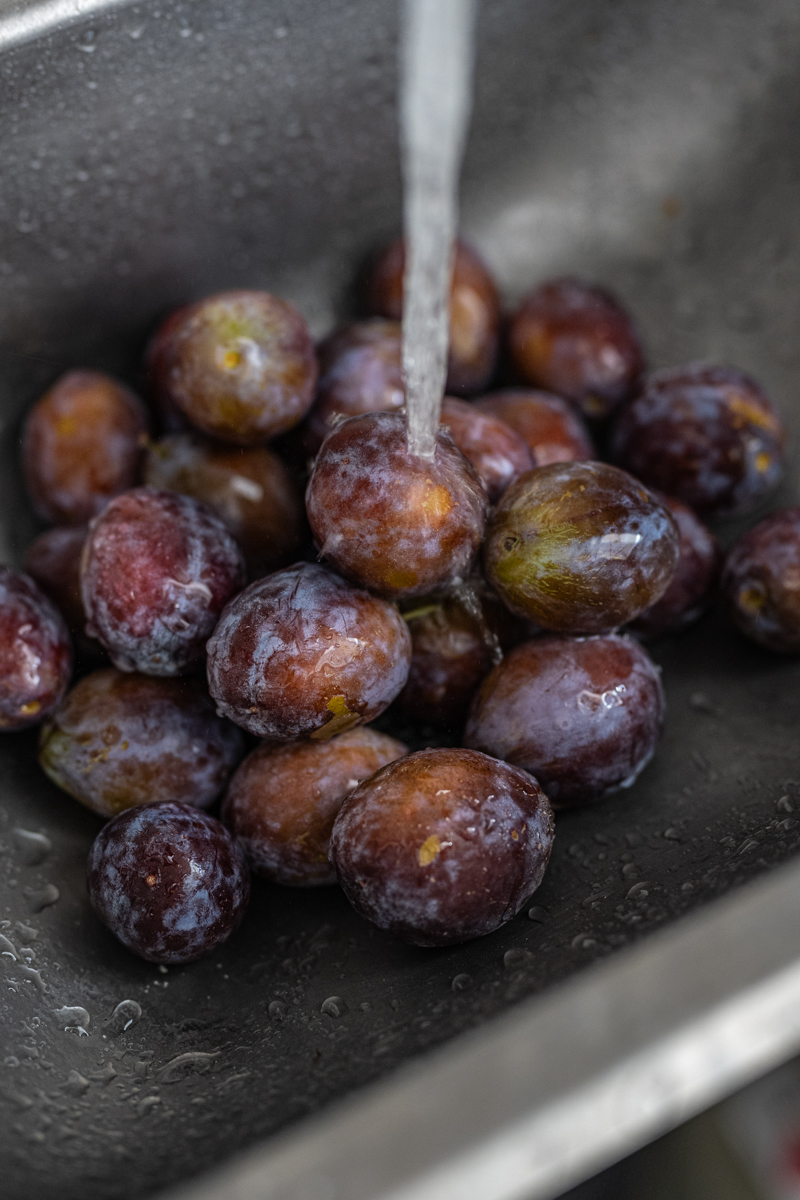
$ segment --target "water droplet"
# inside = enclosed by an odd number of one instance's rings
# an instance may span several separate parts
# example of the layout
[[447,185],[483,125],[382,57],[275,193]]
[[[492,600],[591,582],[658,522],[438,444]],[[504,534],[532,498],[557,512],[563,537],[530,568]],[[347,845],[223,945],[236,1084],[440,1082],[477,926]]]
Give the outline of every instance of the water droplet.
[[78,1095],[82,1095],[87,1091],[90,1086],[90,1081],[80,1074],[76,1069],[72,1069],[69,1073],[66,1086],[70,1091]]
[[523,948],[512,948],[505,952],[503,959],[504,966],[508,970],[513,970],[521,967],[527,964],[532,958],[531,953]]
[[348,1012],[348,1007],[345,1001],[340,997],[336,996],[332,996],[324,1000],[319,1011],[333,1018],[339,1018]]
[[158,1070],[158,1080],[163,1083],[175,1083],[191,1071],[203,1073],[210,1069],[215,1059],[220,1056],[221,1051],[217,1050],[213,1052],[188,1052],[178,1055]]
[[783,795],[777,802],[776,807],[781,811],[789,813],[793,812],[794,808],[788,795]]
[[273,1000],[268,1007],[268,1014],[270,1018],[275,1021],[279,1021],[283,1020],[286,1014],[285,1004],[278,1000]]
[[626,899],[642,898],[646,898],[649,894],[647,890],[647,884],[645,881],[641,881],[634,884],[627,893]]
[[58,888],[51,884],[47,884],[39,888],[24,888],[23,893],[26,898],[29,909],[32,913],[37,913],[41,911],[45,908],[56,903],[60,896]]
[[91,1023],[90,1015],[86,1009],[81,1006],[65,1006],[55,1011],[56,1019],[63,1023],[65,1031],[76,1031],[83,1036],[88,1036],[86,1027]]
[[597,945],[596,940],[586,933],[579,933],[571,940],[571,949],[590,949]]
[[635,877],[638,873],[638,867],[633,863],[627,863],[622,869],[622,873],[625,878]]
[[759,846],[759,842],[753,838],[748,838],[739,846],[738,853],[741,854],[753,850]]
[[117,1032],[124,1032],[140,1020],[142,1015],[142,1009],[139,1003],[130,999],[124,999],[118,1003],[106,1025],[112,1028]]
[[467,991],[472,985],[473,981],[472,976],[466,973],[460,973],[453,978],[451,985],[452,991],[457,993]]
[[679,830],[673,827],[664,830],[663,837],[668,840],[677,841],[681,841],[681,835]]
[[38,865],[44,861],[52,848],[50,840],[43,834],[21,828],[16,828],[11,832],[18,856],[25,865],[30,866]]
[[536,923],[542,924],[547,920],[548,914],[546,910],[539,906],[533,906],[528,911],[527,915],[530,920]]

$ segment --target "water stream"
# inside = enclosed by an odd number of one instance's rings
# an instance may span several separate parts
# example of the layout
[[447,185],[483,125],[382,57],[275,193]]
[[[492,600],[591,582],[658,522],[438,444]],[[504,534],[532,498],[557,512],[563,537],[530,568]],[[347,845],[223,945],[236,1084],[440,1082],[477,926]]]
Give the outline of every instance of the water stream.
[[404,232],[407,251],[404,280],[403,329],[403,367],[406,389],[408,452],[421,457],[433,457],[447,370],[449,330],[449,300],[453,247],[458,218],[458,183],[471,106],[476,0],[404,0],[401,46],[401,138],[404,193]]

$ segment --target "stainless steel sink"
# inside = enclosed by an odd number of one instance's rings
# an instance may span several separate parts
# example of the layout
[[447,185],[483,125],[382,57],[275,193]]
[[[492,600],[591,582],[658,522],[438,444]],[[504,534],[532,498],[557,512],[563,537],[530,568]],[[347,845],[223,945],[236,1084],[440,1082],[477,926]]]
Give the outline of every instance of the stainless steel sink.
[[[0,740],[0,1007],[3,1194],[9,1200],[143,1197],[174,1187],[183,1200],[445,1200],[550,1197],[800,1048],[800,816],[800,665],[745,644],[713,613],[689,634],[655,644],[670,704],[666,733],[655,760],[633,789],[599,806],[559,817],[556,852],[533,911],[486,940],[434,953],[401,946],[359,920],[338,892],[259,888],[243,930],[211,959],[163,973],[125,953],[88,911],[82,868],[98,823],[39,774],[33,733]],[[36,528],[16,474],[19,420],[26,407],[66,366],[101,366],[141,384],[141,345],[168,307],[226,285],[263,286],[295,301],[319,334],[353,308],[353,280],[363,257],[399,228],[400,200],[395,105],[396,12],[393,1],[232,0],[0,3],[0,402],[2,414],[2,558],[16,562]],[[550,272],[579,271],[615,288],[638,316],[654,366],[707,357],[750,369],[773,394],[798,442],[800,357],[800,8],[790,0],[484,0],[479,23],[476,107],[463,180],[463,227],[494,267],[509,302]],[[797,500],[795,454],[775,505]],[[44,857],[16,829],[44,833],[53,847]],[[320,1009],[331,994],[348,1006],[338,1020]]]

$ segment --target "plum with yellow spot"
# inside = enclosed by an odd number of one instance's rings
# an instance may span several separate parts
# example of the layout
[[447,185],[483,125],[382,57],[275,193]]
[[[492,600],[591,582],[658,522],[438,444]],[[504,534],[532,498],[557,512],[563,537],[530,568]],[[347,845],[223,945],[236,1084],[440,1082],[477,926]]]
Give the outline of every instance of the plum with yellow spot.
[[520,477],[506,491],[489,522],[484,550],[484,562],[488,579],[512,612],[549,630],[571,634],[603,633],[633,619],[663,596],[679,561],[679,532],[673,516],[652,492],[625,472],[601,462],[565,462],[537,468]]
[[374,719],[391,703],[407,681],[412,643],[406,624],[393,604],[352,586],[320,565],[302,562],[252,583],[227,606],[207,646],[209,688],[220,713],[255,735],[279,741],[307,738],[322,740]]
[[392,762],[359,785],[345,800],[334,823],[330,854],[340,884],[357,913],[411,944],[429,947],[461,942],[493,932],[517,914],[542,881],[551,850],[554,828],[551,806],[536,780],[525,771],[471,749],[425,749]]
[[640,395],[621,411],[611,441],[613,459],[647,484],[684,502],[704,516],[740,514],[752,510],[781,480],[787,436],[779,414],[759,383],[737,369],[699,363],[658,372],[650,377]]
[[29,576],[0,566],[0,731],[15,731],[38,723],[58,705],[67,688],[72,668],[72,649],[66,623],[56,607]]
[[800,653],[800,506],[776,511],[742,536],[731,549],[725,564],[721,585],[724,602],[733,621],[742,632],[756,642],[774,651],[795,654]]
[[425,596],[468,577],[481,543],[488,506],[487,493],[473,467],[455,445],[448,431],[440,428],[433,457],[429,459],[408,454],[405,423],[401,415],[379,412],[346,419],[327,436],[319,453],[306,492],[306,508],[320,555],[350,581],[389,599]]
[[301,421],[312,404],[318,371],[313,345],[305,321],[292,305],[266,292],[242,289],[213,295],[173,312],[156,332],[148,354],[148,373],[151,390],[162,411],[180,414],[189,423],[212,437],[242,445],[256,445],[277,436]]

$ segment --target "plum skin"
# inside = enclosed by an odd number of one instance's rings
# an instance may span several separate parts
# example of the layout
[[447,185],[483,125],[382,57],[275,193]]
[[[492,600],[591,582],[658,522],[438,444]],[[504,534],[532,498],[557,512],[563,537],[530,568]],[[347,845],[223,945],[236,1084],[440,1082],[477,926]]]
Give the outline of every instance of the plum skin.
[[66,692],[72,669],[72,648],[66,623],[55,606],[28,576],[0,566],[0,731],[16,731],[37,724],[54,710]]
[[793,654],[800,653],[800,593],[796,584],[800,576],[800,506],[775,511],[743,535],[730,550],[724,566],[721,582],[722,597],[730,617],[739,630],[758,644],[775,652]]
[[216,948],[234,932],[244,916],[250,893],[249,873],[243,850],[220,822],[203,812],[186,804],[168,802],[128,809],[104,825],[90,850],[87,867],[87,884],[91,906],[97,915],[125,947],[147,961],[165,964],[189,963]]
[[316,357],[305,321],[292,305],[266,292],[240,289],[211,295],[170,315],[155,334],[147,357],[151,388],[166,411],[176,410],[194,426],[213,437],[243,445],[260,444],[290,429],[304,417],[312,403],[317,377]]
[[243,846],[252,871],[276,883],[288,886],[316,886],[336,883],[336,876],[328,855],[331,830],[342,803],[355,786],[383,766],[409,752],[401,742],[367,727],[354,728],[324,742],[262,743],[241,764],[230,782],[222,807],[221,819]]
[[303,425],[303,446],[307,454],[315,455],[327,435],[340,419],[375,411],[397,411],[406,404],[401,357],[401,324],[397,321],[373,318],[340,327],[321,343],[318,348],[320,374],[315,401]]
[[638,635],[647,638],[683,629],[699,617],[709,601],[719,575],[720,551],[716,538],[688,506],[672,498],[655,493],[675,519],[679,534],[679,552],[678,565],[665,591],[659,599],[630,623],[629,629]]
[[567,462],[537,468],[520,477],[507,490],[489,521],[484,549],[486,575],[511,611],[555,632],[579,634],[603,633],[633,619],[662,596],[678,564],[679,538],[676,523],[667,509],[639,482],[613,466],[597,462]]
[[404,687],[408,672],[412,642],[405,623],[393,605],[349,584],[320,565],[299,563],[251,584],[227,606],[207,646],[208,686],[220,712],[254,735],[284,742],[302,738],[324,739],[376,718]]
[[614,460],[648,485],[682,501],[703,516],[721,516],[749,512],[776,486],[782,475],[786,434],[778,413],[760,386],[746,374],[732,368],[697,363],[653,373],[640,394],[621,411],[612,433],[611,448]]
[[384,767],[349,794],[334,823],[330,853],[340,885],[358,914],[413,945],[428,947],[448,945],[490,933],[515,916],[543,879],[552,844],[553,822],[551,806],[535,779],[520,769],[471,750],[431,749],[417,752]]
[[499,643],[491,609],[481,603],[482,617],[470,610],[454,595],[421,603],[404,614],[412,638],[412,651],[408,680],[397,701],[398,707],[411,718],[447,726],[463,722],[476,688],[498,659]]
[[287,468],[279,457],[267,447],[239,447],[216,443],[193,434],[171,434],[148,448],[143,482],[157,488],[175,491],[204,503],[216,513],[242,549],[251,578],[288,564],[295,557],[305,528],[305,516],[301,497]]
[[597,457],[589,432],[577,411],[563,398],[547,392],[522,389],[505,389],[476,399],[473,405],[481,412],[496,417],[514,429],[525,441],[532,453],[535,465],[542,466],[555,462],[593,459]]
[[185,673],[202,658],[205,644],[225,603],[245,584],[245,569],[241,551],[219,518],[197,500],[171,492],[142,486],[114,499],[91,524],[81,560],[81,592],[87,616],[87,633],[102,642],[117,669],[161,676]]
[[497,502],[513,480],[537,464],[523,438],[500,418],[480,410],[472,403],[445,396],[441,407],[441,421],[449,430],[457,447],[473,465],[486,490],[489,500],[493,503]]
[[196,680],[152,678],[106,668],[87,675],[74,686],[40,730],[39,761],[47,776],[58,786],[93,811],[108,819],[130,807],[165,801],[178,801],[205,808],[221,793],[245,748],[241,730],[218,716],[206,691]]
[[486,492],[472,465],[458,450],[448,432],[440,428],[432,461],[408,455],[403,416],[387,413],[374,413],[345,420],[327,436],[315,463],[306,492],[307,513],[320,555],[350,581],[389,599],[423,596],[467,578],[480,547],[488,504]]
[[[498,352],[501,311],[500,297],[495,283],[487,267],[474,249],[461,239],[457,239],[454,250],[453,273],[450,294],[450,334],[446,391],[458,395],[470,395],[487,386],[494,371]],[[370,314],[398,321],[402,318],[405,247],[402,239],[397,239],[385,248],[372,267],[366,285],[366,306]]]
[[76,370],[62,375],[28,413],[23,432],[22,460],[28,490],[37,513],[46,520],[57,524],[82,525],[99,513],[110,498],[137,484],[147,433],[146,415],[142,403],[127,387],[109,376],[96,371]]
[[80,561],[88,530],[86,526],[56,526],[42,532],[28,547],[23,562],[24,570],[56,606],[66,622],[75,648],[79,655],[94,657],[103,656],[103,649],[97,641],[88,637],[85,632],[86,618],[80,587]]
[[556,808],[587,803],[632,783],[653,755],[664,720],[664,697],[659,672],[643,648],[631,638],[611,635],[585,638],[542,637],[516,647],[487,677],[475,697],[464,735],[464,744],[524,768],[535,776]]
[[509,341],[512,360],[525,382],[562,396],[576,405],[589,419],[604,419],[637,389],[644,367],[644,357],[637,333],[629,315],[614,297],[603,289],[575,278],[565,277],[545,282],[523,299],[511,322]]

